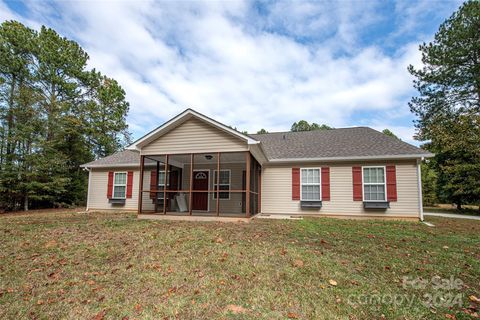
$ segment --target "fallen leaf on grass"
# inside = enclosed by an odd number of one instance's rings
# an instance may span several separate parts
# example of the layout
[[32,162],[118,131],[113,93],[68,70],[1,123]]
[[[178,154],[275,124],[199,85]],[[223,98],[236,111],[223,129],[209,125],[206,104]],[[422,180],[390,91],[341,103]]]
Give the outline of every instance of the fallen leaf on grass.
[[139,312],[143,309],[142,308],[141,304],[136,304],[135,307],[134,307],[137,312]]
[[302,260],[298,259],[296,259],[295,261],[294,259],[293,266],[299,268],[300,268],[304,266],[304,262]]
[[480,298],[477,297],[473,295],[470,295],[469,298],[469,300],[476,303],[480,303]]
[[223,243],[224,240],[220,237],[219,237],[215,239],[215,242],[218,243]]
[[443,245],[443,249],[449,249],[449,247],[445,245],[444,247]]
[[57,245],[57,241],[55,240],[51,240],[49,241],[45,244],[45,248],[49,248],[56,247]]
[[289,312],[287,315],[288,318],[291,319],[298,319],[299,317],[299,315],[293,312]]
[[226,307],[226,311],[228,311],[234,314],[242,314],[247,312],[248,310],[241,306],[231,304]]
[[105,310],[102,310],[93,317],[92,320],[103,320],[105,316],[106,312]]
[[329,279],[329,284],[333,286],[337,286],[337,282],[336,281],[331,279],[330,281]]

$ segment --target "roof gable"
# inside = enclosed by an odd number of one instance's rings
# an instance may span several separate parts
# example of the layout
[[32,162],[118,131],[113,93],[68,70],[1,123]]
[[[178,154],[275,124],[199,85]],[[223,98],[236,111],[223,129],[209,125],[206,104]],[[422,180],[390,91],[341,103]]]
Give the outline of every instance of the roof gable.
[[235,136],[227,133],[195,117],[192,117],[164,134],[158,137],[142,147],[140,151],[142,155],[175,154],[201,153],[222,152],[247,151],[249,146],[246,141]]
[[260,142],[247,135],[241,133],[225,125],[202,114],[191,109],[186,109],[185,111],[148,133],[127,147],[128,150],[139,150],[153,141],[157,139],[171,131],[181,125],[185,122],[193,118],[203,122],[224,132],[235,137],[243,140],[249,144],[256,144]]

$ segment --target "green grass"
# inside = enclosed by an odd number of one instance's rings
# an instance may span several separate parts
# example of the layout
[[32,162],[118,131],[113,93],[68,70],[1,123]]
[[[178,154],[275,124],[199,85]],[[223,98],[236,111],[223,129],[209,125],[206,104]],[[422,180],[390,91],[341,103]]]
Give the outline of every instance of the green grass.
[[[288,319],[361,319],[394,318],[417,319],[445,319],[447,313],[459,319],[467,319],[479,308],[468,296],[480,297],[480,222],[437,218],[427,218],[437,226],[433,228],[411,222],[342,220],[323,218],[298,221],[256,220],[249,224],[154,221],[137,220],[134,214],[116,213],[101,213],[44,212],[36,214],[0,216],[0,319],[34,318],[43,319],[69,318],[128,319]],[[452,307],[423,305],[424,294],[436,294],[437,299],[460,295],[460,300]],[[462,287],[449,290],[433,290],[431,280],[435,275],[443,279],[461,279]],[[427,279],[429,284],[425,289],[404,288],[402,281],[404,277]],[[411,303],[389,303],[389,297],[413,299]],[[362,303],[366,298],[374,298],[370,303]]]
[[480,216],[480,210],[478,206],[477,207],[473,206],[467,206],[460,210],[457,209],[448,205],[438,205],[440,206],[424,207],[424,212],[430,212],[447,213],[456,214],[473,215]]

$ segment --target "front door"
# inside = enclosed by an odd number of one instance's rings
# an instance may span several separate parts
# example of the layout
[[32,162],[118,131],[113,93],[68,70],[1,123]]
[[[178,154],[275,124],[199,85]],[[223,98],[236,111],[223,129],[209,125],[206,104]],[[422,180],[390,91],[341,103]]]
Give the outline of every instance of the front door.
[[207,191],[209,186],[209,171],[194,171],[193,190],[205,190],[206,192],[194,192],[192,198],[192,210],[201,210],[208,211],[208,193]]

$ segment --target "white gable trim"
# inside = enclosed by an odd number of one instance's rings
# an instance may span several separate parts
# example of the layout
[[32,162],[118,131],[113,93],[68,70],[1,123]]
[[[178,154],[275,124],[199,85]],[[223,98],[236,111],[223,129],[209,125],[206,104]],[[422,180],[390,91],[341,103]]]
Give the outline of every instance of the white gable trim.
[[259,144],[260,142],[227,126],[220,123],[206,116],[191,109],[188,109],[183,112],[152,131],[136,141],[127,147],[126,149],[131,150],[140,150],[144,146],[164,134],[170,131],[177,126],[181,124],[187,120],[195,117],[221,130],[239,138],[246,141],[248,145],[255,144]]

